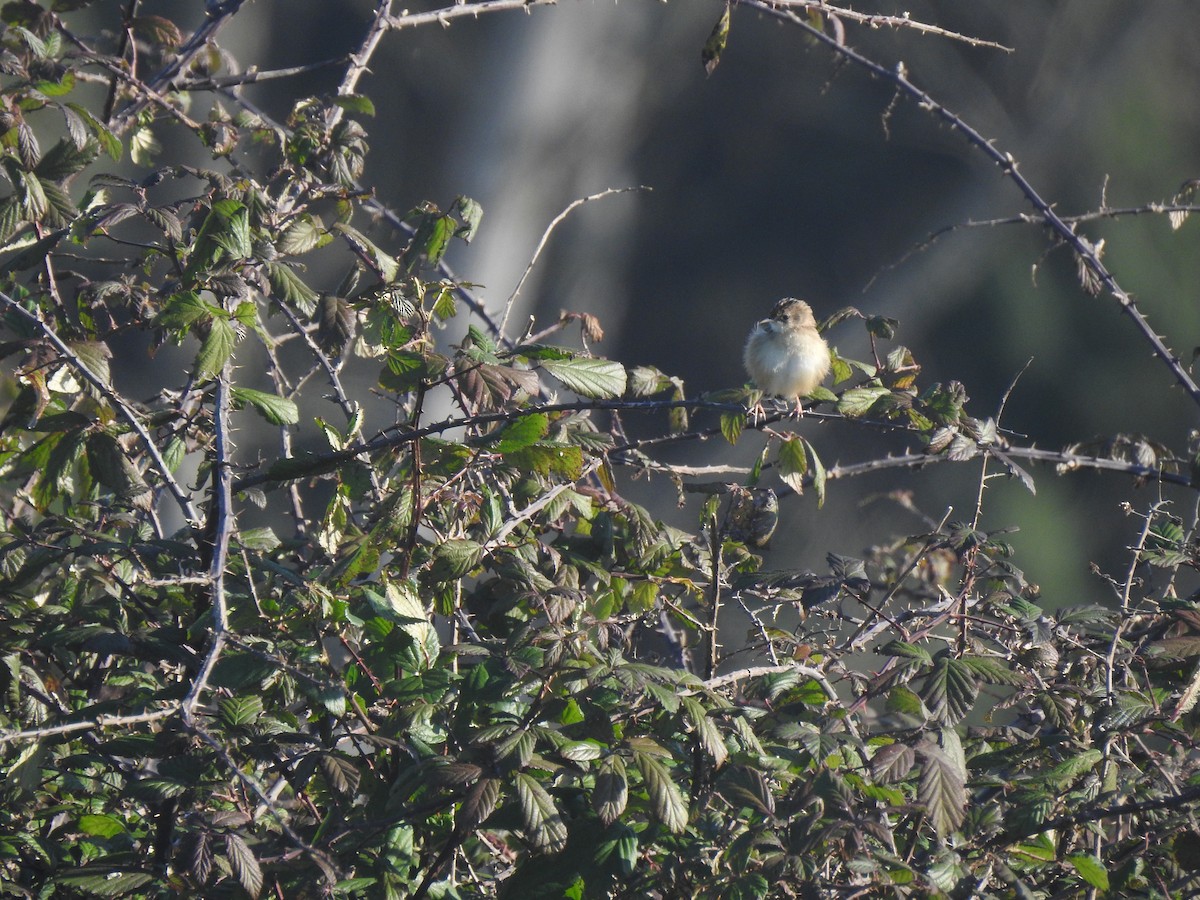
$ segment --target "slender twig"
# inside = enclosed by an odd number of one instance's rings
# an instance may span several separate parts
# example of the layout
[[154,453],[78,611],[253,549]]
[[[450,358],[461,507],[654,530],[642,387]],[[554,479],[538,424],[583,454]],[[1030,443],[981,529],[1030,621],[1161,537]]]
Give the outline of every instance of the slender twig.
[[[368,71],[368,65],[384,34],[388,30],[391,13],[392,0],[380,0],[377,7],[370,27],[358,50],[350,56],[350,65],[336,91],[337,96],[342,97],[354,94],[359,79]],[[340,107],[334,107],[326,120],[329,127],[336,125],[345,111]]]
[[[1041,224],[1041,217],[1027,213],[1020,213],[1016,215],[983,220],[969,220],[944,226],[929,233],[924,240],[909,249],[898,259],[881,267],[867,282],[863,289],[864,294],[871,288],[883,273],[897,269],[913,257],[928,250],[942,238],[959,230],[1019,224]],[[1142,206],[1118,208],[1103,206],[1098,209],[1072,216],[1062,215],[1060,220],[1069,225],[1083,224],[1104,219],[1114,219],[1126,216],[1188,214],[1200,212],[1200,205],[1164,203],[1150,203]]]
[[399,30],[433,24],[447,26],[455,19],[465,17],[477,18],[481,15],[494,12],[521,10],[528,12],[532,7],[555,5],[558,0],[482,0],[482,2],[464,3],[428,12],[418,13],[404,13],[389,18],[386,23],[389,30]]
[[341,56],[312,63],[270,70],[261,70],[253,67],[241,73],[222,76],[213,76],[186,80],[175,85],[176,90],[185,91],[215,91],[292,77],[341,64],[347,61],[347,57]]
[[505,333],[509,316],[515,302],[553,232],[562,221],[574,210],[591,201],[601,199],[616,194],[650,190],[646,185],[621,188],[610,188],[591,195],[574,200],[555,217],[546,228],[527,266],[506,302],[499,326],[501,334]]
[[231,485],[232,450],[229,419],[231,366],[228,360],[215,380],[214,403],[214,454],[212,470],[212,494],[209,515],[212,545],[209,571],[212,623],[212,639],[203,663],[189,690],[181,708],[184,723],[190,728],[195,728],[194,712],[228,636],[228,620],[225,576],[230,542],[234,528]]
[[1009,53],[1014,52],[1012,48],[996,42],[970,36],[911,18],[907,13],[901,16],[862,13],[845,7],[835,6],[823,0],[769,0],[776,5],[782,7],[796,7],[868,26],[873,29],[882,27],[911,30],[965,43],[971,46],[996,49]]
[[705,681],[714,679],[719,662],[719,618],[721,599],[722,557],[722,540],[715,516],[710,516],[708,523],[710,543],[709,551],[711,563],[709,592],[710,618],[707,624],[708,640],[708,657],[706,661]]
[[38,741],[48,738],[80,731],[99,730],[158,721],[175,715],[179,708],[178,702],[162,709],[138,714],[120,715],[100,715],[74,722],[19,731],[0,731],[0,745],[11,743],[29,741]]
[[177,482],[153,439],[129,404],[104,380],[94,373],[42,318],[39,313],[31,312],[6,293],[0,290],[0,300],[14,313],[36,327],[66,361],[113,406],[138,437],[150,458],[155,469],[176,501],[189,525],[196,526],[200,518],[189,496]]

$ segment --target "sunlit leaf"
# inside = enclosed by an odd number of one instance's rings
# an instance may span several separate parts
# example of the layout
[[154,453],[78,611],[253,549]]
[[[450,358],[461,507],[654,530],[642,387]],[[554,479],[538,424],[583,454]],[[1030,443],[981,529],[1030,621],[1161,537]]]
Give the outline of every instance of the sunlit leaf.
[[626,371],[619,363],[608,360],[587,358],[575,358],[562,360],[543,360],[540,365],[569,389],[582,396],[595,399],[617,398],[624,394],[626,383]]
[[234,387],[231,393],[237,403],[250,405],[272,425],[292,425],[299,423],[299,411],[295,402],[286,398],[248,388]]

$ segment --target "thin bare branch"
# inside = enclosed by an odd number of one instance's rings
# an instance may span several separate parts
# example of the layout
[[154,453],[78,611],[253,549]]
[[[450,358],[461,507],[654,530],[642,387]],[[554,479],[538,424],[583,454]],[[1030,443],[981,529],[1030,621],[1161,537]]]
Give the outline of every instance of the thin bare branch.
[[993,41],[974,37],[913,19],[909,13],[898,16],[862,13],[845,7],[835,6],[822,0],[770,0],[777,6],[784,8],[800,8],[813,11],[820,14],[838,18],[875,28],[905,29],[938,36],[977,47],[993,48],[1008,53],[1014,52],[1013,48]]
[[638,191],[648,191],[652,189],[644,185],[635,187],[611,188],[573,201],[552,220],[544,232],[527,266],[506,302],[499,326],[500,333],[504,335],[511,311],[515,302],[553,232],[560,223],[574,210],[591,201],[601,199],[612,195]]
[[390,17],[386,23],[389,30],[399,30],[433,24],[439,24],[445,27],[450,25],[453,20],[466,17],[476,18],[487,13],[520,10],[528,12],[535,7],[556,5],[557,0],[480,0],[480,2],[461,3],[429,12],[415,13],[404,12],[400,15]]

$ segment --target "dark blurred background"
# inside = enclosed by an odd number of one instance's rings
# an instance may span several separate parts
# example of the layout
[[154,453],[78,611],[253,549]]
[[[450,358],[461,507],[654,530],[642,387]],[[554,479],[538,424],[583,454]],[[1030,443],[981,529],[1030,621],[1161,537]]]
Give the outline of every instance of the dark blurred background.
[[[960,137],[905,100],[884,120],[893,92],[791,27],[745,9],[734,9],[728,49],[710,78],[699,53],[722,8],[721,0],[561,0],[558,6],[468,18],[387,34],[360,89],[375,101],[366,180],[382,202],[402,211],[428,199],[446,208],[458,193],[478,199],[486,214],[474,244],[455,247],[449,260],[495,311],[503,307],[549,221],[574,199],[609,188],[646,185],[653,191],[612,196],[580,207],[557,229],[513,313],[518,334],[531,314],[547,324],[563,309],[596,313],[608,334],[597,353],[682,376],[691,394],[744,384],[740,347],[750,326],[781,295],[806,297],[821,316],[847,305],[900,320],[898,338],[922,364],[921,385],[958,378],[967,388],[975,416],[994,415],[1001,396],[1030,359],[1005,410],[1003,425],[1044,449],[1118,432],[1142,433],[1183,453],[1198,414],[1112,301],[1080,290],[1073,260],[1034,225],[960,229],[913,253],[938,228],[1032,211],[1011,182]],[[846,42],[889,69],[903,61],[909,77],[1018,161],[1022,172],[1062,215],[1166,200],[1200,171],[1200,7],[1188,0],[996,0],[866,4],[863,10],[912,18],[1011,47],[1011,53],[908,30],[870,29],[846,21]],[[1159,487],[1088,473],[1060,477],[1041,467],[1036,498],[1013,480],[993,481],[984,501],[984,528],[1019,524],[1016,564],[1043,587],[1047,606],[1112,599],[1087,563],[1123,573],[1139,523],[1118,512],[1124,499],[1143,509],[1159,497]],[[971,464],[834,483],[824,511],[809,496],[787,499],[769,566],[819,565],[826,550],[852,556],[894,534],[919,532],[921,519],[875,495],[908,487],[929,517],[971,518],[980,468]],[[1105,259],[1156,328],[1186,361],[1199,341],[1197,222],[1173,232],[1164,215],[1088,223],[1082,233],[1105,242]],[[370,0],[255,0],[218,38],[241,65],[270,69],[339,56],[357,45],[376,5]],[[828,465],[871,459],[899,446],[852,425],[801,423]],[[341,67],[245,89],[245,96],[282,120],[297,97],[334,91]],[[718,439],[674,453],[675,460],[749,463],[764,439],[747,432],[735,450]],[[870,358],[865,329],[849,321],[828,335],[846,357]],[[656,515],[694,527],[695,506],[678,511],[671,487],[645,495]],[[200,3],[151,5],[192,28],[203,14]],[[1180,493],[1175,511],[1187,519],[1193,501]],[[445,338],[456,342],[467,325],[460,316]],[[446,5],[414,0],[412,11]]]

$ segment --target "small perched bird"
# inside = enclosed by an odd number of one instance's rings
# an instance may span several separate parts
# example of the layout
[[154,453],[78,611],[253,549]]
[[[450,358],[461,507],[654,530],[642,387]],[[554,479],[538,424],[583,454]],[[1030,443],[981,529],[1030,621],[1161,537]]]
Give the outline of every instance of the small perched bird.
[[[818,332],[812,310],[806,302],[792,298],[783,298],[776,303],[769,317],[756,323],[747,340],[744,351],[745,368],[759,389],[768,395],[778,395],[796,402],[796,415],[802,414],[801,398],[808,395],[823,381],[830,369],[830,358],[828,345]],[[762,414],[760,403],[755,412]]]

